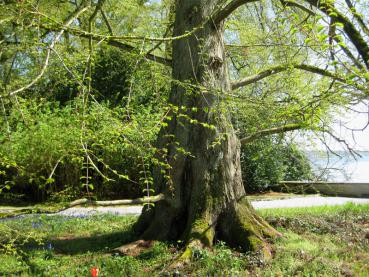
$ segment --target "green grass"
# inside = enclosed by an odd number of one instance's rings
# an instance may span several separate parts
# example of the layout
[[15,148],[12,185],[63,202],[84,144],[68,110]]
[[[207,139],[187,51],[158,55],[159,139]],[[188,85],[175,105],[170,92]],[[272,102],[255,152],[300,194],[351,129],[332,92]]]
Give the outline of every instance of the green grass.
[[[23,218],[0,221],[0,243],[3,247],[0,252],[0,276],[90,276],[90,269],[97,266],[100,270],[100,276],[173,276],[168,267],[181,250],[174,245],[160,242],[136,257],[110,255],[109,250],[133,240],[132,226],[137,217],[121,217],[109,215],[101,215],[82,218],[31,215]],[[369,205],[350,205],[345,206],[263,210],[260,214],[282,233],[283,237],[276,240],[274,244],[275,256],[271,263],[266,264],[251,253],[241,253],[220,242],[211,250],[199,250],[194,253],[191,264],[180,270],[181,276],[348,276],[369,276],[369,242],[367,238],[369,223]]]
[[346,213],[369,213],[369,205],[359,205],[351,203],[344,204],[346,205],[324,206],[305,207],[297,208],[284,208],[262,209],[258,211],[263,217],[270,216],[276,216],[293,217],[301,215],[330,215]]

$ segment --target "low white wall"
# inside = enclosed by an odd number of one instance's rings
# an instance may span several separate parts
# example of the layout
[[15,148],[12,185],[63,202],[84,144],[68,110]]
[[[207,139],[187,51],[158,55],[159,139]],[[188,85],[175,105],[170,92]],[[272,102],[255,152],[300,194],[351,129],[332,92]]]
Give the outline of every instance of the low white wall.
[[293,192],[301,193],[306,192],[314,192],[323,194],[328,195],[338,196],[357,197],[369,197],[369,183],[362,183],[340,182],[342,183],[336,182],[312,182],[290,181],[283,181],[279,184],[288,191]]

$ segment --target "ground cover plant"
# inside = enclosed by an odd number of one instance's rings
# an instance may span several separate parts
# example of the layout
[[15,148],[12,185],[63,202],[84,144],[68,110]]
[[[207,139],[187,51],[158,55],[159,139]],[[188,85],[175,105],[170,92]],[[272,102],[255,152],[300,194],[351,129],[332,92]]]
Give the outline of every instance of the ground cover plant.
[[348,204],[343,206],[260,210],[259,214],[278,230],[283,233],[283,237],[276,240],[273,250],[275,254],[273,261],[266,262],[259,256],[249,252],[243,253],[218,241],[213,249],[199,249],[193,252],[190,263],[179,269],[171,269],[170,266],[181,251],[181,241],[169,243],[155,242],[151,247],[134,257],[111,254],[110,250],[133,239],[132,227],[137,218],[132,216],[124,217],[109,215],[100,215],[85,217],[69,217],[36,215],[0,221],[1,254],[0,275],[11,276],[89,276],[91,267],[99,268],[101,276],[179,276],[368,276],[369,272],[369,205],[358,205]]

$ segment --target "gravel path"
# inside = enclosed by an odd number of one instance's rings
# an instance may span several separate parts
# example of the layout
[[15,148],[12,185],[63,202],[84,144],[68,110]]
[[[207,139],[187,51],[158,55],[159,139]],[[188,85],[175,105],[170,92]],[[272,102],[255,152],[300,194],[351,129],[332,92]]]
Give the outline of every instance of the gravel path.
[[[256,209],[271,208],[279,208],[302,207],[306,207],[331,205],[342,205],[349,202],[357,204],[362,204],[369,203],[369,198],[356,198],[334,197],[308,196],[306,197],[300,197],[285,199],[278,200],[274,200],[252,201],[251,203]],[[95,214],[100,213],[108,213],[116,215],[140,215],[143,206],[122,206],[120,207],[98,207],[96,208],[92,207],[82,208],[78,207],[70,208],[60,212],[56,213],[57,215],[74,216],[86,216]]]
[[142,206],[117,206],[115,207],[75,207],[64,210],[54,214],[53,215],[75,216],[85,216],[92,215],[100,213],[109,213],[114,215],[118,215],[122,216],[127,215],[137,215],[141,214]]

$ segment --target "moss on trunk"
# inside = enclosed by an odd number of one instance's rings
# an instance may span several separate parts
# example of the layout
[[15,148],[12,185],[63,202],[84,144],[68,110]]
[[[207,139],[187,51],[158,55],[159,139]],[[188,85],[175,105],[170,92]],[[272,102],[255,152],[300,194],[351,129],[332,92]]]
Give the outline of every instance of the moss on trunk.
[[[193,35],[180,40],[173,41],[173,76],[174,80],[170,97],[170,104],[177,107],[187,107],[179,113],[173,113],[167,127],[161,130],[158,143],[160,148],[165,148],[165,160],[169,165],[169,169],[163,174],[161,167],[154,172],[157,193],[164,193],[167,200],[157,203],[155,207],[144,211],[135,227],[139,237],[148,240],[183,240],[189,245],[183,255],[188,258],[193,247],[212,247],[215,238],[225,241],[231,245],[247,250],[260,251],[267,259],[271,254],[265,237],[274,237],[279,234],[259,217],[244,198],[245,192],[241,177],[240,156],[240,144],[232,126],[227,106],[221,101],[223,92],[230,90],[230,85],[223,38],[223,23],[215,25],[210,21]],[[176,12],[174,28],[174,35],[180,35],[206,21],[222,0],[187,0],[185,1],[176,1]]]

